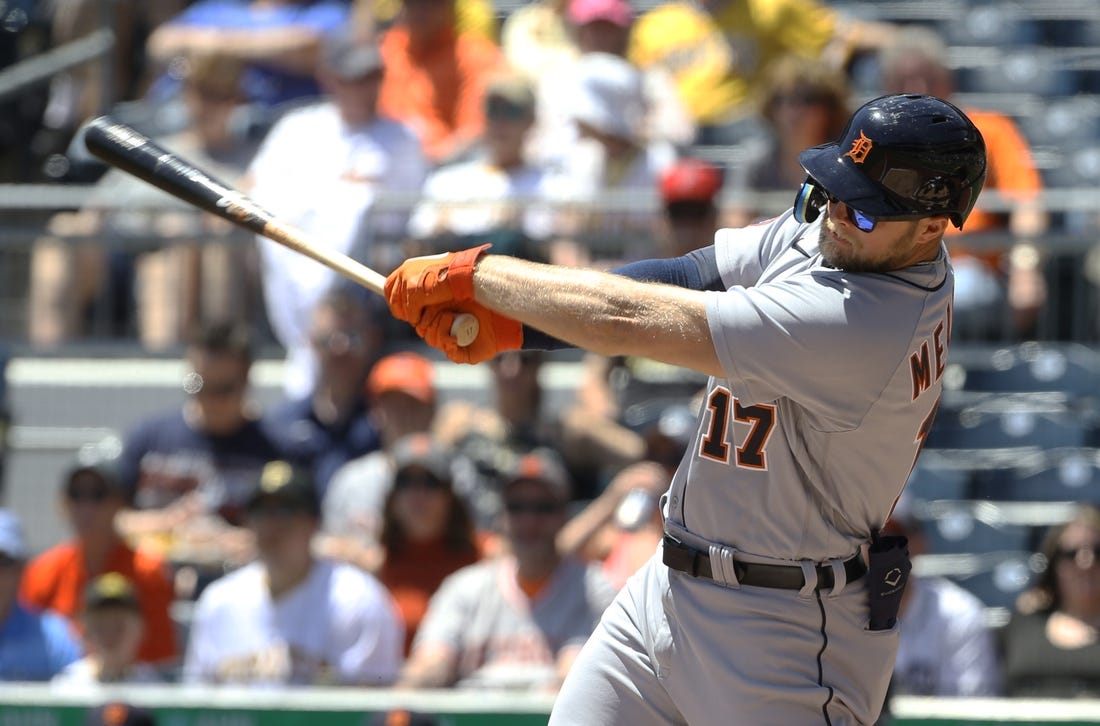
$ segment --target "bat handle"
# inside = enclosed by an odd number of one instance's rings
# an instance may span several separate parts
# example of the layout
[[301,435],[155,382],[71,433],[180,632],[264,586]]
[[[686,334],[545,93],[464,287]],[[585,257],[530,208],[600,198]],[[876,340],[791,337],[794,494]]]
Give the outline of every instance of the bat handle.
[[479,323],[475,315],[467,313],[462,313],[457,316],[452,324],[450,332],[453,337],[455,337],[460,347],[466,347],[472,343],[476,338],[479,330]]

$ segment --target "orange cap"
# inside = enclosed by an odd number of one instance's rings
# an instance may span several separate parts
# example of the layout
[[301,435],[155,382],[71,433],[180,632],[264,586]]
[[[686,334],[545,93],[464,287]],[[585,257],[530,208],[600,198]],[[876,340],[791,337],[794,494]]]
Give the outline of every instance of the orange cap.
[[368,396],[375,397],[387,392],[395,391],[404,393],[424,403],[434,403],[436,395],[433,364],[426,358],[413,352],[401,352],[384,357],[374,365],[367,379],[366,390]]

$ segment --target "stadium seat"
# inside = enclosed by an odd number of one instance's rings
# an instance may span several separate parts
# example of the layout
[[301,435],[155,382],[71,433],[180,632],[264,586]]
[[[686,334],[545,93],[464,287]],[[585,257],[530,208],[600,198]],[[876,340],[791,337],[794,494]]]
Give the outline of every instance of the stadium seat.
[[1011,609],[1021,593],[1034,583],[1035,575],[1031,562],[1032,554],[1026,551],[998,553],[993,557],[985,557],[981,558],[979,567],[968,571],[944,575],[949,579],[973,594],[981,600],[986,607]]
[[1032,94],[1048,98],[1072,95],[1078,91],[1083,76],[1078,70],[1067,66],[1046,50],[1038,47],[1007,47],[996,61],[965,69],[965,73],[959,73],[959,91],[973,93],[1001,93]]
[[911,474],[906,487],[907,495],[916,500],[958,500],[970,498],[971,476],[972,472],[968,467],[960,465],[952,466],[934,466],[922,463],[920,459]]
[[987,350],[951,350],[952,361],[959,364],[963,372],[959,387],[969,391],[999,392],[1060,391],[1076,396],[1100,397],[1100,354],[1080,344],[1057,344],[1025,343],[1019,345]]
[[988,1],[973,4],[958,16],[944,19],[939,24],[939,30],[949,46],[987,46],[1010,47],[1038,44],[1042,39],[1042,26],[1024,12],[1022,8],[1009,3]]
[[929,553],[937,554],[984,553],[1011,551],[1033,551],[1038,537],[1033,526],[1005,520],[996,505],[984,502],[964,502],[937,501],[928,503],[922,507],[915,507],[922,522]]
[[1022,461],[1020,466],[987,469],[974,473],[973,494],[975,498],[1006,501],[1037,502],[1051,502],[1058,501],[1071,502],[1092,501],[1100,503],[1100,449],[1064,449],[1043,452],[1041,460]]

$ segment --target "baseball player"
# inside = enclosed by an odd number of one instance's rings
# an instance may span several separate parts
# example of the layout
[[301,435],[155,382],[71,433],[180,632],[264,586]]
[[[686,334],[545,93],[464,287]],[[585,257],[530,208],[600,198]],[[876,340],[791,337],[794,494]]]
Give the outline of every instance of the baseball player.
[[[909,568],[905,540],[878,534],[909,475],[937,408],[951,328],[953,278],[942,236],[948,225],[962,227],[983,185],[986,169],[984,140],[957,107],[932,96],[896,95],[874,99],[857,110],[838,141],[804,150],[799,159],[808,174],[790,211],[757,226],[717,231],[713,245],[679,258],[632,263],[613,273],[541,265],[470,249],[450,256],[408,260],[386,280],[390,309],[453,360],[477,363],[507,348],[573,345],[607,355],[638,354],[711,375],[693,439],[664,497],[665,537],[655,556],[625,585],[571,669],[554,708],[550,724],[871,724],[881,711],[897,648],[897,610]],[[476,314],[482,327],[476,342],[462,349],[448,331],[460,311]]]

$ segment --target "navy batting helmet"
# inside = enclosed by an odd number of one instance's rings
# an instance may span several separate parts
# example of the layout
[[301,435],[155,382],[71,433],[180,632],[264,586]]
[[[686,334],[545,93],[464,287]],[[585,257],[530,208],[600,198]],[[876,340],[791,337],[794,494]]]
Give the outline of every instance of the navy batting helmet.
[[855,112],[838,141],[806,149],[799,156],[800,163],[810,176],[795,205],[796,217],[811,222],[829,195],[872,218],[897,219],[945,215],[960,229],[975,203],[986,178],[986,155],[983,137],[967,116],[955,106],[934,96],[907,94],[881,96],[863,105]]

